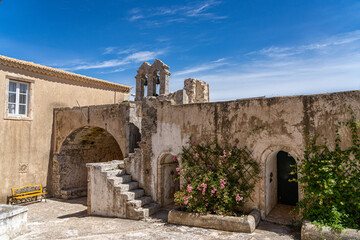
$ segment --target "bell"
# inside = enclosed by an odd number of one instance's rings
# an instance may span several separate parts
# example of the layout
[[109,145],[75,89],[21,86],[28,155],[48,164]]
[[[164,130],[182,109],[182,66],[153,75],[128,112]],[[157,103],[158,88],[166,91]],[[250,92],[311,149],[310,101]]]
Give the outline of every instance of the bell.
[[156,75],[156,84],[160,84],[160,79],[158,75]]
[[144,86],[147,86],[148,82],[147,78],[144,78]]

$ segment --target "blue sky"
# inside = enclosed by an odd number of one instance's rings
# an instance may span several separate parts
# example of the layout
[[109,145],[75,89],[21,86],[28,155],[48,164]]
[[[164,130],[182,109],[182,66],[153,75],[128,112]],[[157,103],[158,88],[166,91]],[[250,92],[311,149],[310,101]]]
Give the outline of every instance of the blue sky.
[[170,90],[174,91],[183,87],[183,80],[191,76],[210,83],[210,96],[212,101],[218,101],[261,96],[274,96],[356,90],[360,89],[360,1],[342,0],[286,0],[282,1],[256,0],[219,1],[215,0],[170,1],[112,0],[95,1],[91,0],[63,1],[27,0],[1,0],[0,5],[0,54],[7,56],[38,63],[134,87],[136,71],[143,61],[152,62],[156,57],[171,67]]

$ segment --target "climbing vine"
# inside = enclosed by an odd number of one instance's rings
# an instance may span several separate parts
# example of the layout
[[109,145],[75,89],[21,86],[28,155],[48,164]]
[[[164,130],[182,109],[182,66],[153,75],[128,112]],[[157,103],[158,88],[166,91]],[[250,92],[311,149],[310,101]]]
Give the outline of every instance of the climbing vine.
[[[187,146],[184,146],[180,155],[181,161],[181,168],[177,168],[179,176],[185,183],[184,188],[175,194],[175,202],[180,205],[186,208],[186,211],[204,214],[233,215],[241,214],[244,206],[245,202],[249,200],[254,191],[255,184],[259,178],[259,167],[257,162],[252,159],[251,152],[246,148],[237,148],[238,140],[236,138],[233,143],[225,140],[224,144],[220,144],[216,139],[202,143],[190,140]],[[174,161],[178,160],[175,156]]]
[[[341,230],[344,228],[351,228],[360,229],[360,137],[359,133],[360,129],[359,123],[351,110],[351,120],[339,123],[336,129],[336,136],[333,149],[329,148],[326,144],[317,144],[317,136],[308,141],[304,157],[294,171],[298,173],[299,179],[293,181],[298,181],[304,190],[304,199],[298,203],[297,208],[301,211],[303,220],[307,219],[318,225],[325,225],[330,227],[334,230]],[[349,128],[351,135],[351,146],[345,149],[339,147],[344,140],[338,132],[341,127]]]

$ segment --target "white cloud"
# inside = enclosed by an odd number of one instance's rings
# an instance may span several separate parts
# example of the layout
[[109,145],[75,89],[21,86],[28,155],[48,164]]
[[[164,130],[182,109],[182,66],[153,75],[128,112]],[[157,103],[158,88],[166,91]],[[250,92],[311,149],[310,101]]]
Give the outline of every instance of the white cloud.
[[[219,16],[209,11],[217,5],[221,3],[220,1],[210,0],[205,0],[203,1],[191,2],[191,4],[180,6],[172,6],[160,7],[148,9],[138,9],[140,8],[133,9],[129,12],[130,16],[128,20],[132,22],[143,19],[148,21],[148,25],[160,26],[165,23],[180,22],[184,22],[188,18],[194,20],[194,18],[199,19],[204,19],[217,20],[226,18],[226,16]],[[160,16],[166,17],[165,19],[161,19],[161,23],[155,20],[147,20],[156,17],[158,18]]]
[[165,52],[161,51],[140,51],[131,54],[121,59],[114,59],[93,63],[82,64],[80,65],[67,67],[61,69],[66,70],[82,70],[95,69],[108,68],[122,66],[132,63],[138,63],[144,61],[155,59],[158,56],[162,55]]
[[132,21],[130,22],[135,21],[141,19],[145,18],[144,17],[143,15],[132,15],[129,19],[129,21]]
[[217,60],[209,63],[196,66],[185,69],[181,71],[175,72],[174,71],[173,76],[179,76],[188,75],[193,73],[197,73],[201,72],[218,68],[227,64],[228,63],[224,62],[225,58],[222,58]]
[[284,57],[303,54],[304,53],[310,51],[326,50],[328,48],[333,48],[339,46],[346,45],[356,41],[360,40],[360,30],[349,32],[337,35],[316,43],[307,44],[298,46],[277,47],[273,46],[262,49],[261,50],[249,53],[249,55],[259,54],[264,55],[270,57]]
[[130,60],[131,60],[135,62],[139,62],[146,61],[151,59],[155,59],[157,55],[158,56],[162,54],[162,52],[160,51],[155,52],[149,51],[139,51],[141,52],[137,52],[130,55],[125,59]]
[[355,31],[335,36],[316,43],[299,45],[300,46],[275,46],[262,49],[247,56],[248,61],[234,64],[232,64],[226,59],[227,64],[216,66],[217,60],[209,64],[186,68],[174,74],[171,80],[177,89],[182,88],[183,80],[183,76],[189,73],[192,75],[187,77],[194,77],[205,81],[210,84],[210,96],[212,101],[228,100],[261,96],[276,96],[306,94],[353,90],[360,90],[360,31]]
[[103,54],[106,54],[104,55],[112,53],[115,51],[116,47],[106,47],[104,50]]

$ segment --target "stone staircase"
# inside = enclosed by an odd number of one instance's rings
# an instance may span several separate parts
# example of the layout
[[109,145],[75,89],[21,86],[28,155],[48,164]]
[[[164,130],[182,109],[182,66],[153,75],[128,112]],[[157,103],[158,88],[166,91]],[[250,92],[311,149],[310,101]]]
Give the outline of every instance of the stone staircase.
[[138,182],[132,180],[132,176],[126,173],[124,163],[127,159],[122,160],[115,160],[108,162],[87,164],[88,170],[88,213],[94,215],[117,217],[133,219],[135,220],[147,218],[159,209],[159,205],[153,201],[151,196],[146,196],[144,190],[144,189],[139,188]]

